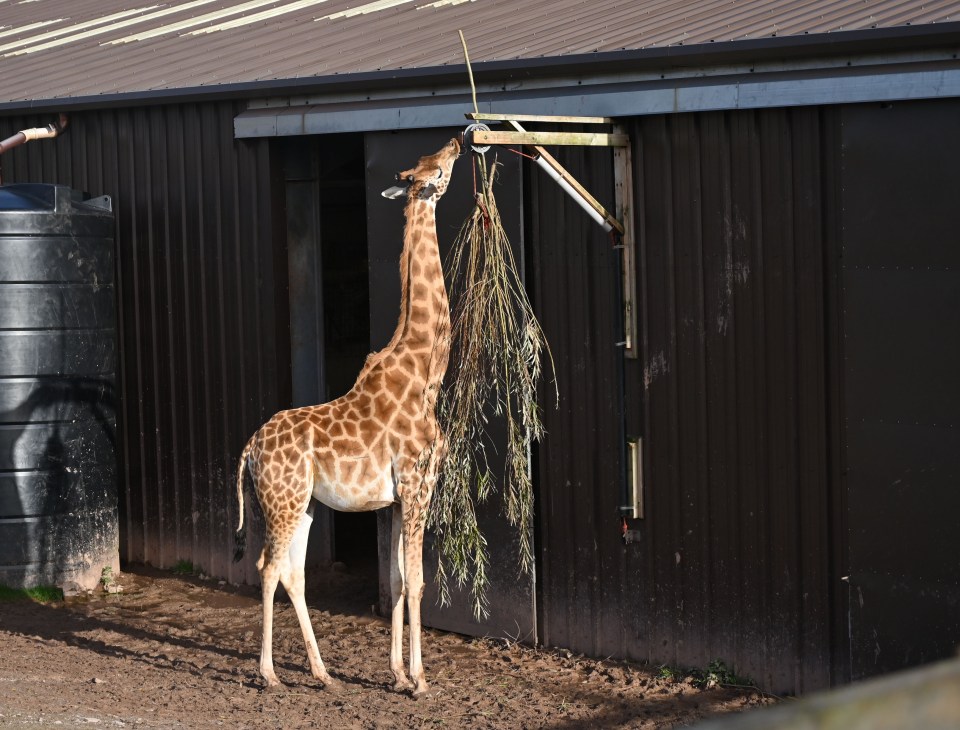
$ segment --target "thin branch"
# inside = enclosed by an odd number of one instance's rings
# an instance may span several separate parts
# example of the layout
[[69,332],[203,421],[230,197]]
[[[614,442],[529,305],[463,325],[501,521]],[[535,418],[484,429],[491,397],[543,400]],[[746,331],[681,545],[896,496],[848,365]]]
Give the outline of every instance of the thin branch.
[[462,30],[458,30],[459,35],[463,49],[464,56],[468,74],[471,90],[472,99],[475,113],[479,113],[476,92],[472,70],[467,48],[467,44]]

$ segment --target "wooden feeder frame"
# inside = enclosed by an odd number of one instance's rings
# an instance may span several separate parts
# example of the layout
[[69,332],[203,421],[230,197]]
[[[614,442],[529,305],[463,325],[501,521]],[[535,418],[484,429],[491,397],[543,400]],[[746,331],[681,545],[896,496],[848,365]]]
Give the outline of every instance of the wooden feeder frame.
[[[478,146],[491,145],[525,145],[533,150],[538,164],[551,170],[568,194],[584,207],[594,211],[594,219],[609,231],[615,230],[620,240],[617,246],[621,259],[623,327],[622,345],[625,357],[637,358],[637,342],[635,258],[635,239],[632,222],[633,212],[632,160],[629,136],[624,128],[612,118],[598,117],[484,113],[471,112],[465,115],[467,119],[476,122],[499,122],[507,124],[512,130],[472,130],[472,143]],[[545,149],[543,145],[613,147],[614,156],[615,196],[615,212],[611,213]],[[526,131],[520,122],[564,124],[613,125],[613,133]]]
[[[633,222],[634,204],[630,138],[624,127],[609,117],[552,116],[485,113],[466,113],[472,122],[506,123],[512,130],[472,130],[472,143],[478,146],[493,145],[525,145],[533,150],[536,163],[542,167],[607,231],[615,231],[619,241],[616,247],[620,254],[621,300],[623,319],[622,345],[624,357],[634,359],[638,357],[635,262],[636,250]],[[544,149],[543,145],[612,147],[614,155],[615,197],[615,212],[611,213],[551,155]],[[643,467],[643,442],[642,438],[628,437],[626,447],[625,504],[619,509],[624,518],[644,519],[645,515]],[[528,132],[521,126],[520,122],[591,125],[612,125],[613,133],[552,132]],[[636,530],[624,531],[625,543],[636,538]]]

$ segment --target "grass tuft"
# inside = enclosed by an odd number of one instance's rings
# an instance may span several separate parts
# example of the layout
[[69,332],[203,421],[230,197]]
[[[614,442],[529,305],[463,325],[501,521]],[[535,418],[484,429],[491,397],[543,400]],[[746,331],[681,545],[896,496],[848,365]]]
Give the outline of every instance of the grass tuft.
[[191,561],[180,559],[171,570],[176,575],[183,575],[185,576],[194,575],[199,572]]
[[0,602],[8,602],[28,600],[35,602],[43,603],[58,602],[63,600],[64,596],[62,590],[54,586],[41,586],[25,589],[16,589],[4,585],[0,585]]

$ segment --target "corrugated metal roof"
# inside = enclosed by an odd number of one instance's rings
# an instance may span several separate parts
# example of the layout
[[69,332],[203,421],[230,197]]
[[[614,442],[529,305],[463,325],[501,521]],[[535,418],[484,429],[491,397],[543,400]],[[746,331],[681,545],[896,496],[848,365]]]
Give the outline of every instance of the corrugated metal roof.
[[4,74],[0,103],[187,88],[219,84],[253,82],[463,64],[457,29],[465,30],[473,62],[504,61],[752,39],[960,21],[960,3],[955,0],[783,0],[652,0],[642,3],[619,0],[532,0],[525,2],[493,0],[189,0],[178,2],[112,0],[0,0],[0,57]]

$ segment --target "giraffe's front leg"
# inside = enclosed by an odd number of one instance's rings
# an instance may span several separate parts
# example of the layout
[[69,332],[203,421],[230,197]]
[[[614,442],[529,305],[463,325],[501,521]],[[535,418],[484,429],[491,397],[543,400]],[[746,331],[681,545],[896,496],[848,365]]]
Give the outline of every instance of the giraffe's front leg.
[[409,665],[410,677],[414,683],[413,695],[418,696],[426,694],[429,688],[425,678],[421,655],[421,622],[420,607],[424,587],[422,557],[424,529],[421,518],[422,511],[418,504],[404,508],[403,525],[403,533],[405,576],[405,588],[409,621]]
[[414,696],[422,696],[428,693],[429,689],[422,663],[421,648],[421,605],[424,588],[422,555],[425,532],[425,517],[438,476],[440,465],[446,453],[446,443],[443,435],[438,429],[432,443],[427,447],[429,451],[426,465],[418,461],[416,482],[420,488],[408,494],[408,500],[403,505],[403,535],[406,594],[409,618],[410,664],[410,676],[414,683]]
[[402,506],[396,502],[392,508],[392,523],[390,569],[390,577],[392,610],[391,633],[390,667],[395,679],[394,689],[400,691],[409,689],[413,687],[404,670],[403,659],[404,593],[405,595],[404,574],[403,520]]

